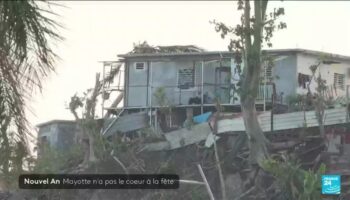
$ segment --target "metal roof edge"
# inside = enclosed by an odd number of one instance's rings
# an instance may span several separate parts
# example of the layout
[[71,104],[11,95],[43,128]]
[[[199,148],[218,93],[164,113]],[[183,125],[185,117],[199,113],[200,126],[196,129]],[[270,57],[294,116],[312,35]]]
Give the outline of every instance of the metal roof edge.
[[[153,57],[155,58],[160,57],[183,56],[196,56],[217,55],[219,56],[224,55],[233,55],[233,52],[227,51],[207,51],[203,52],[199,52],[179,53],[156,53],[136,54],[118,54],[117,56],[119,57],[128,59],[129,58],[134,58]],[[324,55],[328,56],[332,58],[336,58],[350,61],[350,56],[343,55],[320,51],[314,50],[305,49],[297,48],[293,48],[289,49],[267,49],[263,50],[263,52],[280,54],[297,53],[301,53],[313,55],[318,56]]]
[[45,126],[50,124],[59,123],[75,123],[75,120],[67,120],[57,119],[53,119],[55,120],[51,120],[37,124],[36,127],[40,127]]

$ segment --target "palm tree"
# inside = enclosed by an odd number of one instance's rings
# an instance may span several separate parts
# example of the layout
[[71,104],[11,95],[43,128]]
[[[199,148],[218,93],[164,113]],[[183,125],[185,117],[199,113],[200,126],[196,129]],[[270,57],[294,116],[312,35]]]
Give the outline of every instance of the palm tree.
[[59,35],[58,30],[62,26],[52,19],[55,14],[51,10],[50,6],[52,2],[28,0],[20,1],[14,1],[0,0],[0,102],[0,129],[3,133],[0,133],[0,147],[6,148],[9,139],[7,134],[3,132],[9,129],[15,130],[16,135],[11,138],[25,145],[27,144],[27,137],[30,133],[29,129],[30,125],[26,117],[26,104],[36,89],[41,89],[42,81],[50,72],[54,71],[54,62],[57,57],[49,45],[53,41],[61,41],[63,38]]

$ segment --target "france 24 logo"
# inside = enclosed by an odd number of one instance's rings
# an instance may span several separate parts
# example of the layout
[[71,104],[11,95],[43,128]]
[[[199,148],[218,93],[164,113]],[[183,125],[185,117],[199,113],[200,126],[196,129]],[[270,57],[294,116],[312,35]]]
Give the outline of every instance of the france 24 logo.
[[322,175],[322,194],[329,195],[337,195],[341,193],[341,176],[339,175]]

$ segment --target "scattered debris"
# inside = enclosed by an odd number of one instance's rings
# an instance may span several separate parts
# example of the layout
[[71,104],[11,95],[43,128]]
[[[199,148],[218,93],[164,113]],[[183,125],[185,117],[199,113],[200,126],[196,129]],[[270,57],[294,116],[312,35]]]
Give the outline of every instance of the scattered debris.
[[210,148],[214,143],[216,141],[221,138],[218,136],[213,135],[215,134],[210,133],[207,137],[206,141],[205,142],[205,147]]
[[209,125],[207,123],[203,123],[203,124],[194,125],[191,129],[191,130],[186,129],[188,128],[183,128],[178,130],[167,133],[164,135],[166,139],[169,143],[170,145],[170,149],[175,149],[183,147],[189,145],[197,143],[206,139],[209,134],[211,133],[211,129]]
[[201,48],[194,45],[183,45],[163,46],[153,46],[149,45],[146,41],[142,42],[144,43],[134,44],[134,49],[130,52],[127,54],[138,54],[153,53],[151,54],[158,53],[179,53],[198,52],[204,52],[205,50]]

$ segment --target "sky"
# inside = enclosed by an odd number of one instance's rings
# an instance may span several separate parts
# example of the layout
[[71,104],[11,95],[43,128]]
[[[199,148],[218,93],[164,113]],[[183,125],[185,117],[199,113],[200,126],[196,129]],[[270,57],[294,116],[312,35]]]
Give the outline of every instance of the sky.
[[[234,27],[239,21],[240,14],[236,10],[236,1],[162,1],[150,2],[144,1],[140,2],[132,1],[127,2],[117,1],[60,1],[65,7],[53,7],[53,11],[57,12],[60,16],[57,20],[66,27],[60,30],[60,34],[66,39],[54,48],[61,59],[56,63],[56,72],[45,79],[42,93],[35,93],[30,106],[32,112],[28,114],[32,125],[55,119],[74,119],[66,107],[71,97],[76,93],[81,93],[94,85],[95,72],[102,72],[102,65],[98,61],[117,59],[117,54],[122,54],[131,51],[134,43],[146,41],[151,45],[196,45],[210,51],[221,50],[227,50],[228,40],[223,40],[209,21],[216,19]],[[286,9],[282,20],[287,23],[287,29],[275,32],[272,40],[274,48],[280,49],[285,48],[301,48],[317,50],[346,55],[350,55],[350,11],[350,2],[346,1],[271,1],[268,6],[269,10],[282,6]]]

